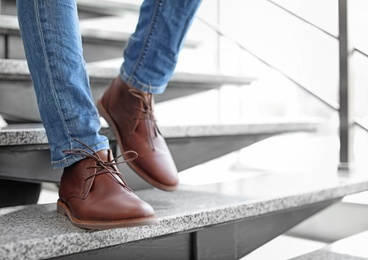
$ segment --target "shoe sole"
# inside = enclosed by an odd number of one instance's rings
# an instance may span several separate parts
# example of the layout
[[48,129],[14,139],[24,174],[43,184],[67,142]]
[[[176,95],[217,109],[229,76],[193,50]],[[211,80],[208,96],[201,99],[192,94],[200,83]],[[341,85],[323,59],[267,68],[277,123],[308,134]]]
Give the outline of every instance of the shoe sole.
[[72,224],[77,227],[84,229],[95,230],[99,230],[116,228],[131,227],[147,225],[153,225],[159,223],[158,219],[154,216],[150,217],[121,220],[109,221],[85,221],[74,218],[66,205],[58,199],[57,204],[57,212],[62,215],[67,216]]
[[[132,164],[131,163],[127,162],[128,166],[139,176],[148,183],[153,186],[161,190],[166,191],[174,191],[177,189],[178,185],[174,186],[168,186],[158,182],[143,172],[138,169]],[[100,99],[97,103],[97,108],[101,116],[106,120],[110,127],[114,130],[116,139],[117,139],[119,147],[122,153],[124,153],[124,151],[118,129],[112,118],[111,118],[109,114],[103,106]]]

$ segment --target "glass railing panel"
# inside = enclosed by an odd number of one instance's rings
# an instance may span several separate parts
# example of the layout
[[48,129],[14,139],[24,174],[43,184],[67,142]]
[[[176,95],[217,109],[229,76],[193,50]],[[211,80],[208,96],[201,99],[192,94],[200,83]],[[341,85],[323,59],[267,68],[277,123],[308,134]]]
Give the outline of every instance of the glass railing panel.
[[366,125],[368,125],[368,72],[368,58],[365,56],[357,52],[354,52],[353,64],[354,88],[354,102],[355,116],[362,122]]
[[[265,0],[251,1],[230,1],[221,1],[221,30],[227,35],[234,39],[257,56],[286,75],[323,98],[333,103],[338,103],[338,81],[339,77],[338,60],[338,41],[334,38],[311,26],[303,21]],[[221,68],[226,71],[240,71],[247,74],[247,69],[256,67],[253,59],[239,59],[244,51],[239,48],[237,53],[235,50],[236,46],[227,39],[223,39],[220,46]],[[274,83],[272,87],[276,88],[284,83]],[[332,12],[336,12],[336,8],[332,8]],[[290,95],[284,91],[285,96]]]
[[338,0],[282,0],[268,0],[280,6],[297,15],[318,27],[338,37]]
[[349,17],[350,41],[351,45],[359,50],[353,53],[352,66],[353,78],[354,100],[354,109],[356,119],[367,128],[368,125],[368,87],[368,59],[367,55],[368,53],[368,19],[367,15],[368,11],[368,1],[360,0],[349,0]]
[[198,11],[197,16],[199,18],[195,18],[186,38],[187,41],[191,41],[197,44],[194,48],[184,48],[180,54],[177,66],[177,70],[198,73],[218,73],[218,33],[202,22],[202,19],[213,25],[217,25],[218,21],[218,8],[217,1],[203,1]]
[[349,30],[350,28],[350,37],[352,45],[357,48],[366,53],[368,53],[368,15],[367,17],[368,9],[368,1],[364,0],[349,0],[349,6],[350,10],[349,15],[350,15],[349,19],[350,25]]

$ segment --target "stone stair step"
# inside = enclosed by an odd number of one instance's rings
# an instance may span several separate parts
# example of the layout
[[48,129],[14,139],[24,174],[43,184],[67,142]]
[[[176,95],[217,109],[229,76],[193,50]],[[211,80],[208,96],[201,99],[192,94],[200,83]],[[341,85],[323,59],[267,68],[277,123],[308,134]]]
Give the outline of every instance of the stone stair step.
[[[122,52],[126,42],[134,30],[138,18],[137,13],[132,13],[127,12],[117,17],[97,17],[80,20],[80,28],[83,45],[84,57],[87,62],[95,61],[114,58],[122,56]],[[25,55],[22,42],[20,38],[19,26],[17,17],[13,15],[0,15],[0,35],[3,39],[3,43],[0,43],[0,58],[17,59],[25,59]],[[185,47],[193,48],[200,44],[200,40],[188,38],[185,43]]]
[[[139,256],[143,258],[148,256],[152,259],[172,259],[174,254],[176,259],[207,259],[215,257],[219,259],[238,259],[305,219],[339,200],[346,195],[368,190],[368,177],[365,171],[351,175],[334,172],[304,172],[296,171],[282,173],[270,171],[252,173],[248,168],[248,174],[239,174],[237,179],[217,183],[201,185],[181,185],[178,191],[169,193],[153,189],[142,190],[135,193],[154,207],[160,221],[158,225],[116,229],[101,231],[86,231],[72,226],[66,218],[56,213],[56,204],[51,204],[13,207],[0,209],[0,251],[0,255],[8,259],[35,259],[57,257],[61,259],[113,259],[123,255],[128,259]],[[205,174],[214,169],[204,167],[201,172]]]
[[[90,17],[106,15],[120,15],[127,11],[138,12],[140,5],[142,1],[140,0],[96,0],[78,0],[77,3],[80,16],[85,17]],[[14,0],[1,0],[1,13],[9,15],[16,15],[16,4]]]
[[[126,42],[135,29],[136,24],[138,20],[138,14],[134,13],[127,12],[118,16],[97,17],[85,19],[80,20],[80,25],[82,37],[84,42],[107,42],[111,41],[119,45],[123,42]],[[194,39],[190,33],[189,36],[185,43],[185,47],[194,48],[198,46],[202,42],[198,39]],[[119,54],[113,57],[121,57],[121,48]]]
[[[181,171],[219,157],[255,143],[272,136],[290,132],[315,132],[322,123],[318,119],[294,120],[295,121],[283,119],[251,123],[233,124],[191,125],[174,126],[166,125],[160,126],[160,130],[166,140],[175,162],[179,171]],[[50,158],[47,138],[42,124],[34,124],[30,125],[24,124],[11,124],[0,130],[0,163],[2,167],[0,175],[3,178],[22,181],[41,182],[59,182],[61,174],[61,170],[52,170],[50,163]],[[135,189],[143,189],[149,187],[146,183],[136,176],[128,166],[123,165],[121,171],[126,173],[127,180],[130,186]],[[101,132],[109,137],[113,149],[117,149],[114,135],[111,129],[107,128],[103,128]],[[120,152],[116,150],[116,155]]]
[[368,259],[368,251],[367,247],[368,235],[368,230],[363,232],[359,233],[346,238],[341,239],[326,246],[321,249],[293,258],[293,260],[306,260],[310,259],[317,260],[329,259],[340,260],[359,260]]
[[[38,110],[34,91],[27,64],[25,60],[0,59],[0,113],[6,119],[18,120],[22,122],[41,122]],[[217,88],[225,84],[240,85],[245,85],[249,84],[255,80],[255,78],[237,76],[196,73],[192,73],[177,71],[173,76],[165,92],[160,95],[155,95],[155,102],[160,102]],[[94,62],[86,65],[89,72],[92,94],[95,101],[100,97],[106,88],[118,74],[118,67],[110,65],[112,63],[106,62]]]
[[[177,138],[215,137],[217,138],[223,136],[251,135],[272,134],[272,135],[290,132],[315,132],[321,124],[321,120],[317,118],[297,119],[272,119],[255,122],[232,124],[226,124],[222,123],[202,125],[160,125],[160,131],[166,139]],[[38,145],[47,145],[48,143],[46,134],[42,124],[10,124],[0,129],[0,147],[5,146]],[[107,135],[110,141],[114,141],[116,140],[112,129],[103,126],[101,133]]]
[[98,13],[102,15],[120,15],[125,12],[128,11],[138,12],[140,7],[142,0],[121,0],[117,1],[111,0],[78,0],[78,7],[80,10],[94,12]]

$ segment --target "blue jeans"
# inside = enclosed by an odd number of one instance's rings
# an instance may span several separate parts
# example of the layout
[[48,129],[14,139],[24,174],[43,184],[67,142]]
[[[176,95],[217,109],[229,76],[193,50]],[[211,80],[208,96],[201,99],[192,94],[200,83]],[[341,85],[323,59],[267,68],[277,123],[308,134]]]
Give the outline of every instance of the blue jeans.
[[[73,137],[88,145],[96,151],[109,148],[108,138],[99,134],[100,126],[99,116],[92,99],[89,80],[84,61],[77,11],[76,0],[17,0],[17,6],[19,23],[27,60],[36,93],[39,108],[50,146],[52,164],[54,168],[67,167],[83,158],[79,156],[63,154],[63,150],[84,147],[73,139]],[[120,77],[130,85],[140,90],[156,94],[164,92],[176,66],[179,52],[183,44],[186,33],[202,0],[145,0],[141,6],[138,24],[135,31],[131,36],[124,51],[124,61],[121,67]]]

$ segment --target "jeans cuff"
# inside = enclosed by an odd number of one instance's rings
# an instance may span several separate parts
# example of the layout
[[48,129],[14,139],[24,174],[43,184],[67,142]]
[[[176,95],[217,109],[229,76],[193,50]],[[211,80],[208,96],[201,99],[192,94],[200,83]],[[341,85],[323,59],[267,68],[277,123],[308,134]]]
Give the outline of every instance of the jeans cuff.
[[167,84],[166,84],[159,86],[153,86],[149,84],[144,83],[140,81],[136,78],[127,74],[123,69],[122,67],[120,70],[120,75],[121,79],[129,85],[143,92],[154,94],[162,94],[165,90],[167,86]]
[[[66,157],[60,160],[51,162],[53,169],[62,168],[64,168],[70,166],[75,163],[85,158],[86,158],[86,156],[74,155],[67,155]],[[110,148],[109,141],[107,141],[100,143],[90,147],[96,152],[103,150],[111,149]]]

